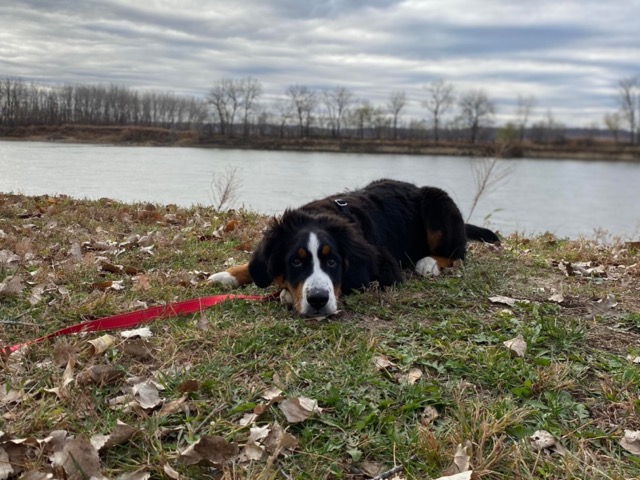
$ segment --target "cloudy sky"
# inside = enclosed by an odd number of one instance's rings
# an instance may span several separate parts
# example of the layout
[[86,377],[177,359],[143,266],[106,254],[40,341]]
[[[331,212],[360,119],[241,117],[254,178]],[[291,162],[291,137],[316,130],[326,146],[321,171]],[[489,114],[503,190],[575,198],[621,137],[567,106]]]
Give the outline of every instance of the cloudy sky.
[[154,89],[203,96],[218,79],[252,76],[263,82],[265,100],[282,95],[288,85],[299,84],[319,89],[346,85],[355,95],[382,106],[394,90],[405,90],[409,101],[404,117],[421,118],[427,116],[420,104],[424,85],[441,78],[454,84],[458,91],[482,87],[496,103],[499,123],[513,116],[517,94],[537,96],[536,117],[542,117],[550,109],[555,118],[571,126],[586,126],[617,108],[615,95],[618,79],[640,74],[640,0],[369,0],[142,0],[0,0],[0,79],[9,76],[46,83],[77,83],[112,82],[142,89]]

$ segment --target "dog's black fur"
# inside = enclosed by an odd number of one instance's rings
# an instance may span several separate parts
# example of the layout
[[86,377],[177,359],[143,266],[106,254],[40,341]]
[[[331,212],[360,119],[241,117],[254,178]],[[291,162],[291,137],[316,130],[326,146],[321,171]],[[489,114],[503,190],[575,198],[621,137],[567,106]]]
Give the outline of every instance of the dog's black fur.
[[433,187],[419,187],[406,182],[384,179],[372,183],[362,189],[329,197],[309,203],[297,209],[285,211],[281,218],[272,221],[247,265],[236,267],[212,276],[212,280],[238,286],[252,281],[261,288],[275,283],[289,292],[289,299],[301,314],[311,316],[334,313],[338,295],[367,287],[374,283],[384,287],[402,282],[402,269],[412,267],[422,274],[437,274],[455,261],[464,259],[467,240],[474,240],[495,243],[499,242],[498,236],[490,230],[465,223],[459,210],[451,198],[443,190]]

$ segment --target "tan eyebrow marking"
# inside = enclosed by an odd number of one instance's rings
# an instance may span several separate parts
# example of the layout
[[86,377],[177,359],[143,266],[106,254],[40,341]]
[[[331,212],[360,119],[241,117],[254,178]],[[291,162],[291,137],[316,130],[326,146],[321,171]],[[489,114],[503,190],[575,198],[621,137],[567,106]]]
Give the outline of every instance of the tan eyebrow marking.
[[331,250],[329,245],[324,245],[321,250],[321,254],[324,256],[328,256],[330,254]]
[[303,248],[299,248],[297,252],[298,256],[304,259],[305,258],[307,257],[307,253],[306,252]]

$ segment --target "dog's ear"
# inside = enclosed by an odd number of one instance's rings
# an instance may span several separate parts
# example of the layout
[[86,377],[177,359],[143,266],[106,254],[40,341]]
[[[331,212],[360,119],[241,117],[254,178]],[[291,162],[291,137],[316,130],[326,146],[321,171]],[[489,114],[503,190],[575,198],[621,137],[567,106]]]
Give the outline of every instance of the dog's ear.
[[288,238],[284,221],[287,211],[282,218],[273,217],[264,234],[262,239],[253,253],[249,265],[249,273],[254,283],[261,288],[266,288],[272,283],[275,277],[281,275],[284,270],[284,251],[286,240]]
[[378,280],[378,263],[376,260],[378,253],[377,249],[367,242],[360,231],[347,221],[340,218],[327,218],[325,221],[325,227],[337,243],[341,255],[343,259],[343,265],[344,271],[342,281],[342,288],[345,293],[354,290],[365,288],[373,281]]
[[313,217],[303,211],[286,209],[280,218],[273,217],[264,234],[263,238],[254,252],[249,263],[249,273],[254,283],[259,287],[264,288],[270,285],[276,277],[284,274],[286,253],[292,238],[307,225],[313,222]]

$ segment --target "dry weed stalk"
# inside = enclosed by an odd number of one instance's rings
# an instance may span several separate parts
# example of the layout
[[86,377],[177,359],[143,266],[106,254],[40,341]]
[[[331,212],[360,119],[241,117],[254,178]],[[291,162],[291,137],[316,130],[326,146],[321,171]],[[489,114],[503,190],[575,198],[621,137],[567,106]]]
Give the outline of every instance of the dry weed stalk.
[[475,161],[472,165],[472,173],[475,185],[475,192],[469,213],[466,220],[468,222],[472,215],[480,199],[485,195],[493,191],[510,176],[513,170],[513,164],[498,163],[499,159],[503,157],[506,147],[505,146],[497,150],[495,156],[490,158],[486,157]]
[[210,186],[210,193],[213,206],[219,211],[231,208],[237,201],[239,196],[239,192],[242,183],[239,177],[239,168],[228,166],[220,176],[213,174]]

